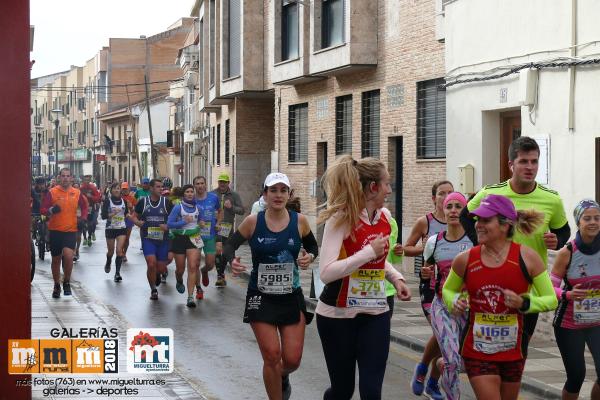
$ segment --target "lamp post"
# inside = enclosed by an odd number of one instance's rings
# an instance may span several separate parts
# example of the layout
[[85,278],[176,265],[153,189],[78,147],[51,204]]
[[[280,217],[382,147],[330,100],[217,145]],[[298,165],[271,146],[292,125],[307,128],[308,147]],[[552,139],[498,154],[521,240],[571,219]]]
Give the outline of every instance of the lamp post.
[[131,178],[131,154],[132,150],[131,141],[133,131],[131,129],[127,129],[126,131],[127,141],[128,160],[127,179],[127,183],[128,181],[131,186],[132,181]]
[[43,129],[43,127],[39,125],[35,125],[36,137],[36,141],[37,157],[36,175],[41,175],[41,132]]
[[54,122],[55,132],[54,141],[55,139],[55,172],[54,170],[55,175],[58,175],[58,164],[59,142],[59,138],[60,134],[59,127],[59,117],[62,113],[62,109],[57,108],[51,110],[51,113],[54,114],[55,118]]

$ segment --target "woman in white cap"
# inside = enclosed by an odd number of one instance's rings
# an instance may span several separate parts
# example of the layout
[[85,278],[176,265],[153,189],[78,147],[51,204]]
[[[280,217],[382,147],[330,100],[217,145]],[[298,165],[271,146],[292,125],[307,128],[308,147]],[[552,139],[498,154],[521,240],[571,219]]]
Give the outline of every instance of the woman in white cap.
[[286,209],[286,204],[289,198],[291,185],[287,176],[281,173],[271,173],[265,178],[263,194],[267,205],[266,210],[246,217],[237,230],[227,242],[224,251],[225,257],[231,264],[234,276],[246,271],[246,265],[242,264],[239,257],[234,257],[234,252],[244,241],[248,240],[252,253],[252,264],[243,321],[251,324],[263,358],[263,377],[267,394],[269,399],[288,399],[292,393],[288,375],[299,367],[303,350],[305,326],[311,321],[313,315],[307,312],[300,282],[299,268],[307,269],[318,253],[318,246],[307,219],[304,215]]

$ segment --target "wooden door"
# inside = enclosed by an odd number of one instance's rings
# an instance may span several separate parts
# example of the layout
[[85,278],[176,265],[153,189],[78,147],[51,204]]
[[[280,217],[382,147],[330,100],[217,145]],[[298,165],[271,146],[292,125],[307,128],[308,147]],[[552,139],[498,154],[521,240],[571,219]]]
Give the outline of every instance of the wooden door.
[[512,174],[509,168],[508,163],[509,159],[508,154],[509,147],[513,141],[521,136],[521,120],[520,111],[512,111],[501,114],[501,126],[500,149],[500,181],[504,181],[510,178]]

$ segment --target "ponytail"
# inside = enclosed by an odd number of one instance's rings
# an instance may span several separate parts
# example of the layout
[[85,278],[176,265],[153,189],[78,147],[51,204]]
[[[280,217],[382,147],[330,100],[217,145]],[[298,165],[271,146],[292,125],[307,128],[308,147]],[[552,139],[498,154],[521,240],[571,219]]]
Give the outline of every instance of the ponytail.
[[517,220],[513,221],[501,215],[498,215],[499,224],[509,224],[510,227],[507,233],[507,238],[513,238],[515,231],[515,229],[527,236],[531,235],[537,228],[543,224],[544,220],[544,214],[533,209],[527,210],[517,210]]

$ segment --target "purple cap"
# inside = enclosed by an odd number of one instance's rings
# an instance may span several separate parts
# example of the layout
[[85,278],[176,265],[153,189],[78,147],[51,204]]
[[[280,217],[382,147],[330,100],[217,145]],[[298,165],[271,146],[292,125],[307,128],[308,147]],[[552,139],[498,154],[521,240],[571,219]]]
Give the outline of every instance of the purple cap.
[[471,212],[471,214],[484,218],[489,218],[497,215],[501,215],[513,221],[517,221],[517,212],[512,201],[505,196],[490,194],[483,199],[477,209]]

